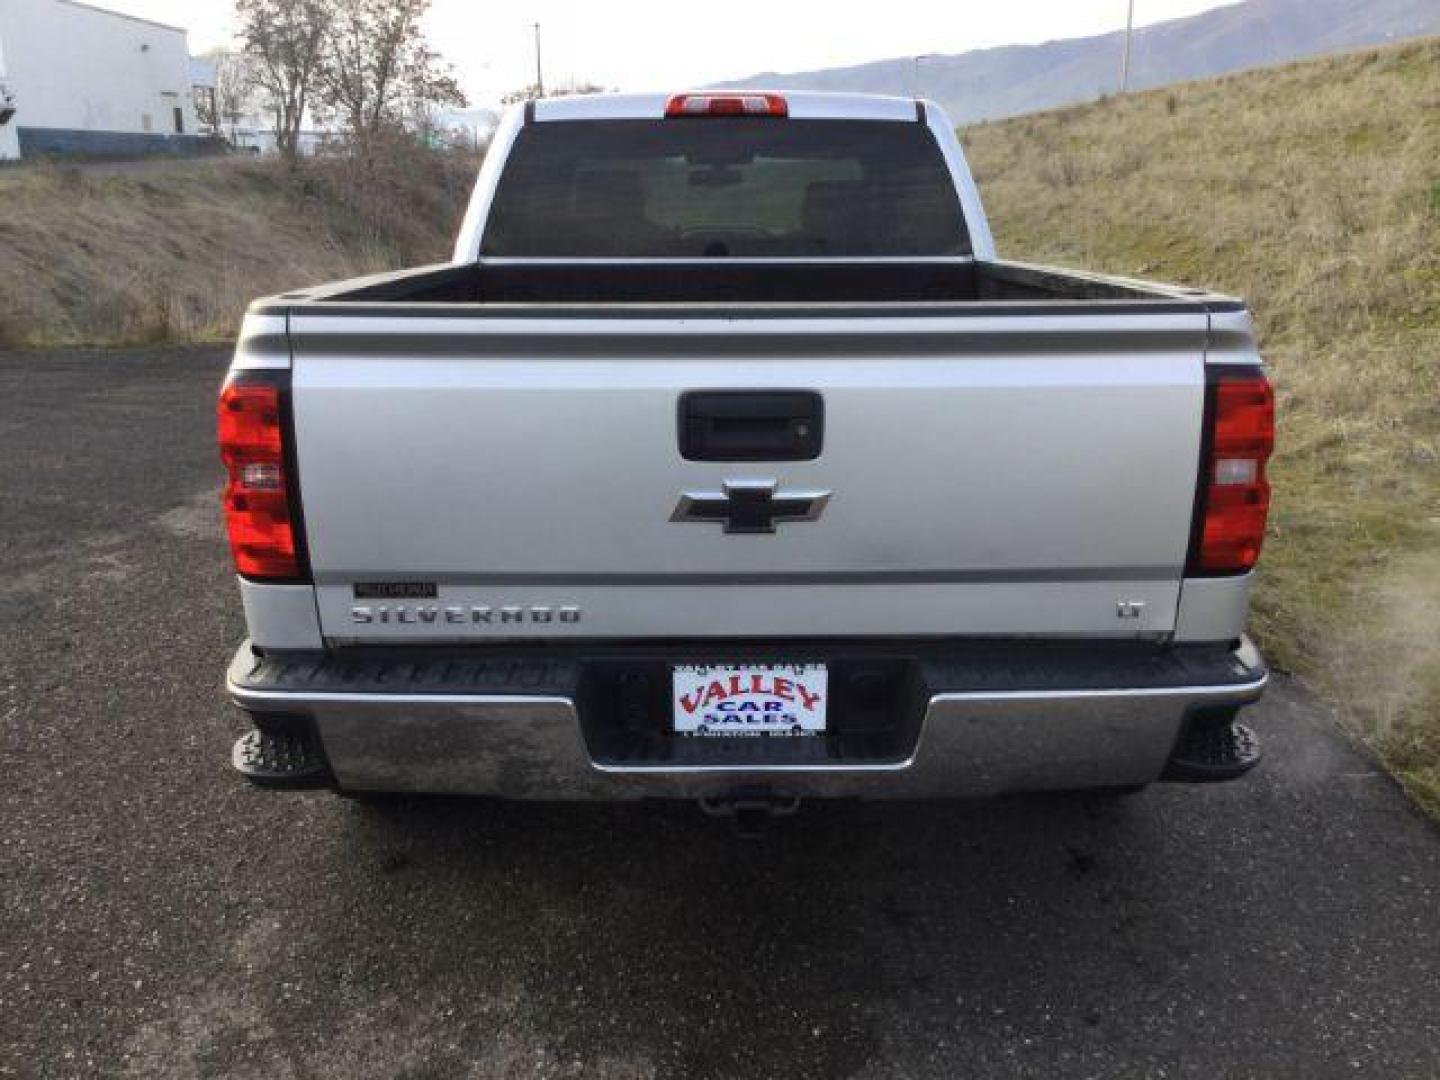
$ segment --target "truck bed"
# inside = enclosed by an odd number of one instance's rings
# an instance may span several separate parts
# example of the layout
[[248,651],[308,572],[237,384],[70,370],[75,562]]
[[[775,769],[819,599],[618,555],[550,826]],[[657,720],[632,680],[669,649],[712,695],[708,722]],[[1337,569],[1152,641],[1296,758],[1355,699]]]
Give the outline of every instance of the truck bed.
[[[280,297],[255,315],[282,324],[291,372],[297,463],[320,629],[330,643],[494,641],[544,638],[789,637],[834,624],[858,635],[1039,635],[1153,639],[1173,633],[1190,535],[1212,314],[1225,298],[1013,264],[948,260],[841,264],[511,264],[428,268]],[[767,485],[773,500],[802,497],[819,522],[781,521],[757,536],[687,504],[734,506],[732,485]],[[811,426],[817,442],[806,454],[761,451],[797,422]],[[708,418],[706,395],[785,415]],[[423,604],[365,603],[374,584],[415,589]],[[710,427],[728,448],[694,455],[681,444],[687,430]]]
[[1005,305],[1033,313],[1036,305],[1060,304],[1072,311],[1090,301],[1105,311],[1241,310],[1240,301],[1204,291],[1018,263],[961,258],[936,260],[788,261],[691,260],[687,261],[488,261],[478,264],[442,264],[318,286],[271,299],[277,305],[289,303],[364,305],[622,305],[681,304],[702,306],[709,312],[729,304],[823,304],[944,305],[947,310]]

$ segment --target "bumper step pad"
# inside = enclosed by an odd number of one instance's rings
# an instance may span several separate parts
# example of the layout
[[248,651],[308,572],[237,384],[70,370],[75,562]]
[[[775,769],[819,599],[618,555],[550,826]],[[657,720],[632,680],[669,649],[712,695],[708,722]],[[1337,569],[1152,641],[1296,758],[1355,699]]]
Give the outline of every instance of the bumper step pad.
[[282,733],[253,730],[237,739],[232,752],[232,766],[250,782],[267,788],[300,789],[327,787],[333,784],[331,770],[313,735]]
[[1183,734],[1172,754],[1162,780],[1195,783],[1219,782],[1234,779],[1248,772],[1258,764],[1261,758],[1259,741],[1253,731],[1245,725],[1232,722],[1192,727]]

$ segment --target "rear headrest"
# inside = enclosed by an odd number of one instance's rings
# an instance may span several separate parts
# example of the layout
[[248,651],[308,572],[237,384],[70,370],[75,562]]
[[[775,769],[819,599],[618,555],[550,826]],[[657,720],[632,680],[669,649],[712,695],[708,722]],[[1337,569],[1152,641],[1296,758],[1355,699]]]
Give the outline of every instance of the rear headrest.
[[854,231],[854,223],[862,219],[864,215],[860,204],[864,194],[864,183],[857,181],[813,181],[806,185],[802,216],[802,226],[806,239],[813,245],[824,249],[841,250],[848,248]]
[[584,170],[577,173],[575,179],[574,206],[576,216],[622,220],[643,218],[645,199],[639,173],[627,170]]

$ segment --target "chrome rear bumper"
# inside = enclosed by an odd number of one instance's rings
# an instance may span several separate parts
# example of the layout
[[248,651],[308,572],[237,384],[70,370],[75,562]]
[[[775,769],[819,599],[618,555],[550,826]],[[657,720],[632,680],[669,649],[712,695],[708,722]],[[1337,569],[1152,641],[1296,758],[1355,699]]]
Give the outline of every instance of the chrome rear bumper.
[[260,658],[245,644],[232,662],[227,683],[232,700],[264,724],[283,720],[305,725],[315,735],[339,787],[356,790],[471,794],[540,800],[617,800],[650,797],[721,797],[737,791],[761,791],[777,796],[899,798],[982,796],[1014,791],[1138,785],[1160,779],[1186,723],[1197,716],[1224,716],[1260,698],[1269,675],[1257,651],[1247,640],[1232,651],[1211,648],[1203,663],[1172,665],[1177,674],[1213,673],[1213,679],[1186,678],[1173,684],[1105,685],[1105,672],[1087,668],[1079,686],[1056,688],[1042,672],[1004,689],[989,675],[979,687],[927,690],[913,750],[884,760],[767,761],[766,740],[708,740],[703,752],[661,761],[614,761],[592,755],[579,712],[578,660],[496,662],[492,687],[475,685],[479,676],[446,679],[436,663],[405,658],[377,668],[372,660],[352,675],[332,655]]

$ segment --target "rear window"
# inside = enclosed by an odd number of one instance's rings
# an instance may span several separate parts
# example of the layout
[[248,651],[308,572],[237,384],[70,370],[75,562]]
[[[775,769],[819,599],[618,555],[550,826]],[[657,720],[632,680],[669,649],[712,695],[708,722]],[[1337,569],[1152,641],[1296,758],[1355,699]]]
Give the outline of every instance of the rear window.
[[886,121],[719,118],[699,119],[541,122],[521,129],[500,177],[482,245],[483,255],[517,257],[841,257],[969,254],[969,245],[955,188],[937,143],[924,124]]

